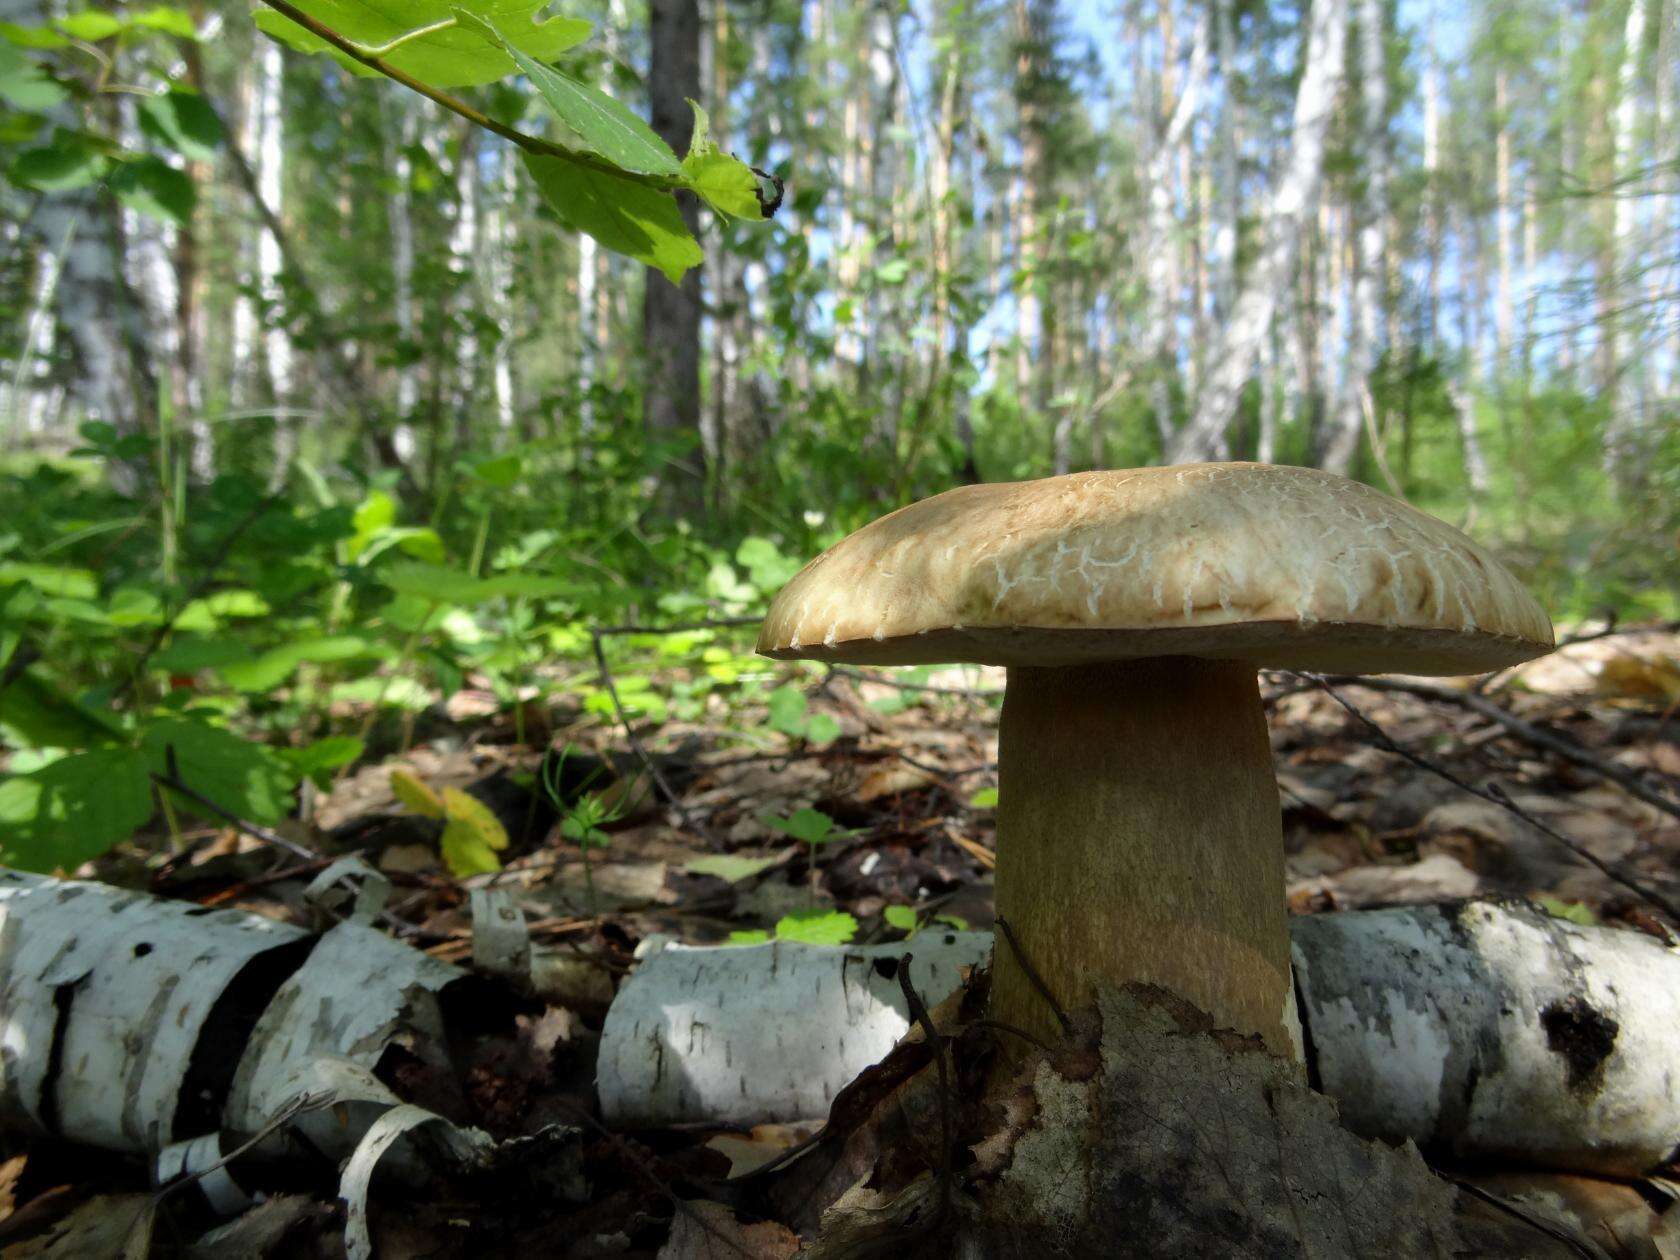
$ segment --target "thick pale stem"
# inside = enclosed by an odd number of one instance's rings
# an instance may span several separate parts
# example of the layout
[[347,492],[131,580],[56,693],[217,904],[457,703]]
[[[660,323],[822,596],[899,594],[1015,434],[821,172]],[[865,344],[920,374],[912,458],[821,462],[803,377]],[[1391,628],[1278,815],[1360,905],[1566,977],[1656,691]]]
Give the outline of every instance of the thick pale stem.
[[[1213,1016],[1219,1025],[1261,1035],[1275,1052],[1299,1059],[1286,912],[1280,810],[1266,725],[1253,666],[1238,663],[1161,658],[1077,667],[1010,669],[1000,735],[997,907],[1014,931],[1024,953],[1059,1002],[1069,1008],[1088,1002],[1095,983],[1149,982],[1172,990]],[[992,1003],[996,1018],[1046,1035],[1056,1035],[1055,1018],[999,936]]]

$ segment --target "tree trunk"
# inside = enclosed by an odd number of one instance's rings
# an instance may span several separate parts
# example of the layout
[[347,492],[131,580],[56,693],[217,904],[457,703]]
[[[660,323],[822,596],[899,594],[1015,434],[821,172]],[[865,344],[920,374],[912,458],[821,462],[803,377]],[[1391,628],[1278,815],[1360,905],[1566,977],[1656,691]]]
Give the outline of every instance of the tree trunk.
[[[660,515],[697,521],[704,512],[704,467],[700,439],[700,359],[701,281],[698,267],[688,272],[680,285],[672,285],[660,272],[648,268],[643,303],[644,425],[649,441],[669,445],[660,474]],[[697,0],[652,0],[650,7],[650,61],[648,77],[652,128],[678,153],[684,152],[693,117],[686,101],[700,98],[700,20]],[[683,218],[693,233],[698,231],[698,208],[691,196],[681,196]]]
[[1171,462],[1204,461],[1220,450],[1281,294],[1286,291],[1298,254],[1307,216],[1312,212],[1322,171],[1327,130],[1343,68],[1346,37],[1346,0],[1315,0],[1308,17],[1309,27],[1288,153],[1269,200],[1259,255],[1208,358],[1211,368],[1190,423],[1180,430],[1170,452]]
[[1373,396],[1370,381],[1376,367],[1386,265],[1389,159],[1387,137],[1386,7],[1382,0],[1359,0],[1360,68],[1363,156],[1366,179],[1365,198],[1360,210],[1356,241],[1357,253],[1352,312],[1351,347],[1334,434],[1321,466],[1337,474],[1348,475],[1358,452],[1366,399]]
[[1639,72],[1645,38],[1647,0],[1631,0],[1626,19],[1613,130],[1613,148],[1611,165],[1613,222],[1607,253],[1601,315],[1606,392],[1610,415],[1605,436],[1606,468],[1624,488],[1638,479],[1638,450],[1646,420],[1640,388],[1629,388],[1628,377],[1641,375],[1632,358],[1624,353],[1623,324],[1631,318],[1627,306],[1638,282],[1630,278],[1638,253],[1636,214],[1639,199],[1632,188],[1619,187],[1635,160],[1634,148],[1638,114]]

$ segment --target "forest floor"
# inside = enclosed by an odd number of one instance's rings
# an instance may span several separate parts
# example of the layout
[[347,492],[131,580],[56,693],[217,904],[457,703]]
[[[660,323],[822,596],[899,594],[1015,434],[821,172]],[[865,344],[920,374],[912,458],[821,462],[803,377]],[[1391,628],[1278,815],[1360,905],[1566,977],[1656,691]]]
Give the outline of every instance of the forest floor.
[[[375,1205],[381,1255],[660,1255],[673,1218],[673,1191],[727,1174],[726,1145],[708,1133],[610,1134],[593,1120],[593,1049],[608,1002],[642,942],[656,934],[707,944],[817,906],[854,916],[860,942],[898,937],[882,913],[894,905],[990,928],[999,671],[965,666],[908,686],[878,673],[837,670],[813,681],[809,711],[831,715],[840,735],[822,746],[748,738],[753,715],[736,715],[727,731],[699,723],[624,724],[563,709],[523,714],[524,744],[486,692],[461,691],[407,749],[350,773],[314,799],[287,837],[322,856],[305,863],[232,828],[202,831],[169,863],[121,852],[87,873],[163,895],[310,924],[302,890],[334,857],[356,851],[394,885],[383,925],[443,961],[474,966],[468,894],[438,860],[439,823],[407,811],[392,791],[391,771],[404,768],[435,791],[461,787],[496,811],[511,839],[502,874],[472,880],[512,889],[535,944],[576,958],[543,1001],[524,1005],[514,1036],[461,1057],[472,1119],[502,1138],[553,1123],[584,1124],[589,1202],[541,1212],[455,1194],[426,1203]],[[1305,913],[1482,896],[1535,898],[1557,915],[1666,935],[1662,905],[1680,902],[1680,635],[1673,626],[1591,634],[1532,665],[1482,680],[1328,680],[1288,674],[1263,675],[1283,808],[1290,910]],[[145,1171],[136,1162],[40,1142],[1,1147],[0,1256],[119,1254],[126,1227],[99,1242],[98,1221],[132,1221],[122,1207],[146,1202]],[[178,1220],[152,1228],[155,1255],[335,1255],[342,1225],[331,1188],[300,1186],[247,1213],[211,1250],[182,1243],[213,1224],[176,1197]],[[549,744],[574,748],[561,770],[573,800],[586,789],[626,810],[587,857],[560,835],[560,815],[528,789]],[[834,820],[830,839],[809,848],[775,826],[805,808]],[[773,1230],[749,1254],[787,1255]],[[778,1147],[793,1136],[767,1131],[744,1141]]]

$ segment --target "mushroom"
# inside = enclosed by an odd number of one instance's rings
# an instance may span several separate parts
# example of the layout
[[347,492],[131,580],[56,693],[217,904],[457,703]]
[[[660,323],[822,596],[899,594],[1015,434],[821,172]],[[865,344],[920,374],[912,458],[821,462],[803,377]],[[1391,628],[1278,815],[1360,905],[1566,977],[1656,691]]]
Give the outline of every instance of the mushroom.
[[1073,474],[1028,482],[964,486],[896,511],[853,533],[803,568],[776,597],[762,625],[757,651],[773,658],[884,665],[971,662],[1008,666],[999,742],[996,909],[1013,930],[1021,957],[1000,941],[994,960],[993,1015],[1038,1034],[1054,1034],[1053,1013],[1020,964],[1026,958],[1061,1005],[1085,1003],[1098,983],[1150,982],[1178,993],[1226,1027],[1261,1036],[1274,1053],[1301,1058],[1288,937],[1280,810],[1257,668],[1462,675],[1512,665],[1553,647],[1550,619],[1510,572],[1459,531],[1363,484],[1316,470],[1240,462]]

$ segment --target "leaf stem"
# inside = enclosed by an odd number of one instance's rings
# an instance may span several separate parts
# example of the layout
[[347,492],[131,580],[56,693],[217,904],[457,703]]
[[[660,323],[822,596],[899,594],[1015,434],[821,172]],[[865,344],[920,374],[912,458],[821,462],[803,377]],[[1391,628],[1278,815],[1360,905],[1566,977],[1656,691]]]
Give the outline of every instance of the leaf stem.
[[370,58],[378,58],[387,55],[407,43],[424,36],[457,27],[457,19],[452,16],[430,24],[408,31],[381,45],[367,45],[346,39],[346,43],[354,47],[363,55]]
[[[261,0],[268,6],[353,60],[421,95],[483,129],[489,131],[534,154],[558,159],[665,192],[673,191],[680,182],[669,178],[631,172],[588,153],[533,136],[501,123],[469,103],[426,83],[375,55],[378,50],[368,50],[285,0]],[[440,28],[434,27],[410,32],[396,42],[401,43]]]

